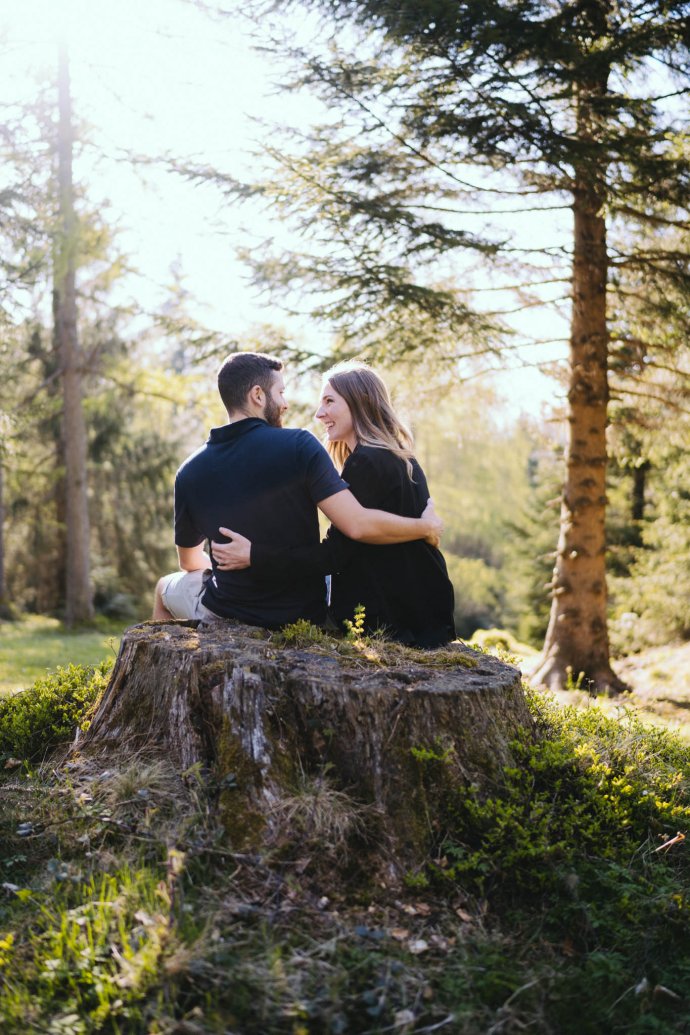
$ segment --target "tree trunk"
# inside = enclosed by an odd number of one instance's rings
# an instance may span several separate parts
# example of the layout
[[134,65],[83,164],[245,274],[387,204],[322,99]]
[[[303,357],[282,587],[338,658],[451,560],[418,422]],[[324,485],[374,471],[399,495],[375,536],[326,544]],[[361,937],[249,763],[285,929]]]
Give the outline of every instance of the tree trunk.
[[63,426],[65,485],[66,560],[65,619],[68,625],[91,619],[94,615],[90,580],[90,536],[87,491],[87,441],[82,399],[82,365],[77,333],[76,289],[75,282],[77,232],[74,208],[72,173],[72,143],[73,137],[68,59],[66,48],[61,46],[59,55],[58,86],[59,112],[58,147],[59,211],[60,221],[55,252],[54,291],[53,304],[56,340],[60,359],[63,400]]
[[[647,475],[651,465],[648,460],[645,460],[633,467],[632,474],[631,515],[631,519],[639,526],[643,520],[646,501],[646,487]],[[638,546],[641,539],[639,527],[637,532]]]
[[495,787],[504,767],[514,763],[511,742],[521,728],[533,729],[517,669],[456,643],[443,650],[419,652],[398,649],[389,668],[367,660],[367,653],[345,644],[337,650],[317,645],[302,650],[276,646],[268,632],[222,621],[197,628],[193,621],[136,625],[124,636],[112,677],[86,735],[78,742],[76,759],[100,758],[109,768],[120,759],[150,754],[163,756],[184,773],[204,773],[217,789],[218,820],[236,850],[275,842],[276,825],[307,786],[321,786],[322,802],[330,795],[347,795],[354,810],[367,810],[376,826],[375,840],[391,848],[390,873],[422,862],[440,833],[433,824],[439,800],[464,786]]
[[[606,498],[608,375],[608,328],[606,311],[608,262],[605,219],[603,213],[606,197],[605,172],[586,162],[576,170],[573,194],[574,240],[568,408],[569,431],[559,539],[552,583],[552,608],[540,665],[530,678],[550,689],[563,688],[571,680],[602,691],[617,692],[626,688],[610,668],[607,620],[606,543],[605,532]],[[596,133],[598,104],[606,94],[606,79],[597,84],[582,87],[578,108],[578,136],[586,154],[586,144]]]
[[5,576],[5,538],[4,534],[5,522],[4,481],[4,474],[3,457],[0,452],[0,619],[9,614],[7,596]]

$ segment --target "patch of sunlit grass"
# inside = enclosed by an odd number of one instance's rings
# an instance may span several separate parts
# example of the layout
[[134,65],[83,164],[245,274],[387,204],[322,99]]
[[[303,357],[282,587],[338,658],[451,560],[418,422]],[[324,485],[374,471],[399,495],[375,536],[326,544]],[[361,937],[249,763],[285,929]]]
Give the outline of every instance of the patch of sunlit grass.
[[14,622],[0,622],[0,694],[27,688],[40,678],[60,666],[76,665],[95,666],[105,658],[116,654],[124,627],[122,623],[98,623],[97,627],[82,628],[71,631],[55,618],[45,616],[31,615]]

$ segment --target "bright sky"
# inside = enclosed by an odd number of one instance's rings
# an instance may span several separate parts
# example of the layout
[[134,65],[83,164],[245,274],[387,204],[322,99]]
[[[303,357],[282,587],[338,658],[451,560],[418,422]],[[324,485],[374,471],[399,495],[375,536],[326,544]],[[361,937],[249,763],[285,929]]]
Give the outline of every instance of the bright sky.
[[[86,184],[91,204],[109,204],[108,222],[119,227],[119,245],[139,272],[126,290],[151,309],[164,301],[172,263],[180,264],[186,285],[199,303],[198,319],[233,336],[260,322],[280,323],[306,335],[312,344],[327,339],[327,329],[297,324],[256,296],[247,279],[247,271],[234,257],[234,249],[252,233],[257,240],[283,230],[268,215],[237,207],[230,209],[212,189],[194,187],[173,176],[150,170],[136,172],[125,154],[188,156],[241,176],[252,176],[252,150],[262,135],[253,118],[305,124],[318,109],[306,110],[304,98],[272,94],[269,66],[255,54],[236,20],[213,20],[183,0],[0,0],[1,91],[6,100],[32,98],[43,70],[45,79],[54,74],[58,38],[64,34],[69,43],[75,117],[87,123],[90,145],[75,160],[75,176]],[[555,393],[554,383],[536,372],[515,370],[499,379],[499,389],[511,395],[512,408],[536,413]],[[522,317],[524,336],[544,339],[563,333],[563,325],[541,318],[539,323]],[[541,229],[535,220],[531,231],[535,238]],[[529,358],[544,358],[543,350]]]

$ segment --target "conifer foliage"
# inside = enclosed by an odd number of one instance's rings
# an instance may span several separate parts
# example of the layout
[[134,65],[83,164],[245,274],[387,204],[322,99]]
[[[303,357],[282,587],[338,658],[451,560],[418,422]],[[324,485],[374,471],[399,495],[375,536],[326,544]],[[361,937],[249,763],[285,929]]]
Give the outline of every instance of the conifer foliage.
[[[501,318],[471,310],[468,295],[447,280],[453,271],[464,279],[472,264],[488,260],[495,270],[514,272],[519,305],[560,304],[569,317],[568,446],[550,620],[538,681],[553,687],[566,684],[569,671],[606,690],[622,688],[609,663],[605,553],[607,428],[611,361],[631,347],[630,326],[625,317],[632,293],[656,331],[634,343],[639,373],[670,307],[686,305],[690,288],[688,217],[690,163],[684,115],[690,79],[690,3],[652,0],[468,0],[459,4],[438,0],[297,0],[290,6],[316,10],[332,31],[328,44],[292,50],[304,65],[300,85],[317,89],[333,115],[286,151],[272,151],[281,173],[255,189],[296,219],[312,251],[254,262],[258,278],[285,288],[308,287],[318,292],[312,311],[346,325],[357,346],[399,355],[428,355],[433,344],[454,361],[472,352],[502,355],[512,345],[498,334]],[[493,219],[535,209],[533,246],[511,243],[509,232],[480,233],[474,229],[482,207]],[[552,245],[541,243],[550,220],[561,240]],[[573,211],[570,229],[562,218],[566,209]],[[616,363],[621,384],[627,364]]]

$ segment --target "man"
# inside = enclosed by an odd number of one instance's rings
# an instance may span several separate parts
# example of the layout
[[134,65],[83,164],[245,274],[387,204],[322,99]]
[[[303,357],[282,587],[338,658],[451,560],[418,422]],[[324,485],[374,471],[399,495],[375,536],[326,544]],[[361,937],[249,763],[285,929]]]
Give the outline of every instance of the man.
[[228,415],[228,424],[212,429],[208,441],[182,464],[175,479],[175,539],[181,571],[161,578],[156,588],[153,619],[221,617],[233,618],[249,624],[278,628],[301,617],[320,624],[326,617],[325,583],[321,575],[306,575],[302,578],[257,579],[250,569],[221,572],[204,551],[203,542],[222,539],[218,529],[225,525],[252,539],[292,548],[319,543],[317,506],[339,530],[354,540],[383,544],[438,537],[443,527],[430,506],[421,518],[407,518],[361,507],[337,473],[326,451],[310,432],[282,428],[282,415],[287,409],[281,362],[271,357],[254,353],[234,353],[222,364],[218,376],[218,389]]

